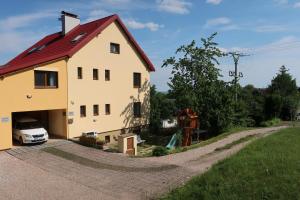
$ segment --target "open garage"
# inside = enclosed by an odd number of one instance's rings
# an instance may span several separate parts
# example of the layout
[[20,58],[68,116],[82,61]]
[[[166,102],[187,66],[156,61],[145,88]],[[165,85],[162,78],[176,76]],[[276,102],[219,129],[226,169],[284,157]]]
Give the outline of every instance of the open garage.
[[[50,139],[61,138],[67,138],[66,121],[66,114],[65,110],[61,109],[59,110],[48,110],[34,111],[20,112],[16,112],[12,113],[12,135],[15,128],[16,129],[21,129],[17,127],[19,123],[20,125],[20,122],[26,122],[31,121],[33,120],[36,127],[43,128],[48,132],[49,136]],[[16,143],[16,141],[13,142]]]

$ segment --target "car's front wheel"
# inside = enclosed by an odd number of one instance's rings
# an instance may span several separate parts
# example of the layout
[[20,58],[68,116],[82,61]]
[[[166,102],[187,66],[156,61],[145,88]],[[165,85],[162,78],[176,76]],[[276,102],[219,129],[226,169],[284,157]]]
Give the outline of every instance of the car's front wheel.
[[19,140],[20,145],[23,145],[24,143],[22,137],[20,135]]

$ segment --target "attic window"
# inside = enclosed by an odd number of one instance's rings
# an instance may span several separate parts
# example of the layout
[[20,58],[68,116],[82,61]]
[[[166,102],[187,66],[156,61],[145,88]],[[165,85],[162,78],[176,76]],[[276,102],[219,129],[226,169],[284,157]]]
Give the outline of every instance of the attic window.
[[86,35],[86,33],[82,33],[78,35],[70,41],[73,43],[76,43],[78,41],[85,35]]
[[46,45],[42,45],[40,46],[34,47],[30,50],[29,50],[27,54],[29,55],[30,54],[35,52],[40,51],[46,47]]

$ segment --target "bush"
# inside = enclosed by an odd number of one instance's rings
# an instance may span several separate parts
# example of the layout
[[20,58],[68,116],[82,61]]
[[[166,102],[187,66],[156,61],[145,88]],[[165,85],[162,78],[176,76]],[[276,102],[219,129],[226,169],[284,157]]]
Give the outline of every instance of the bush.
[[89,146],[92,147],[96,145],[96,138],[89,137],[83,136],[81,136],[79,140],[81,142],[79,143],[85,146]]
[[152,153],[153,156],[158,156],[156,157],[167,155],[168,153],[168,151],[166,147],[159,146],[155,148],[154,149]]
[[282,121],[278,118],[273,118],[273,119],[266,121],[262,122],[261,125],[263,127],[268,127],[277,125]]
[[81,136],[79,139],[80,144],[84,145],[85,146],[98,148],[102,149],[104,147],[102,146],[106,144],[105,141],[101,140],[98,138],[91,137]]

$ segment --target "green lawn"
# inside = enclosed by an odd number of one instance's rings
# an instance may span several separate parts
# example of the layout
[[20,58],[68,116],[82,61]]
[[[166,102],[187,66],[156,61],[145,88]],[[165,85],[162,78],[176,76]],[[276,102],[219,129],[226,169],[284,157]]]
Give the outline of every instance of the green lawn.
[[207,173],[193,179],[184,186],[171,192],[168,196],[161,199],[180,199],[184,200],[203,199],[229,199],[227,200],[241,199],[245,200],[250,199],[260,199],[264,200],[273,199],[300,199],[300,128],[289,128],[267,137],[255,141],[242,150],[234,156],[218,163],[214,166]]

